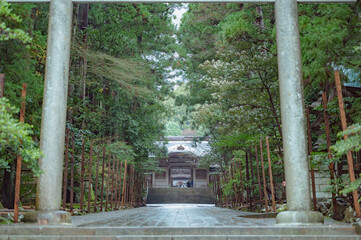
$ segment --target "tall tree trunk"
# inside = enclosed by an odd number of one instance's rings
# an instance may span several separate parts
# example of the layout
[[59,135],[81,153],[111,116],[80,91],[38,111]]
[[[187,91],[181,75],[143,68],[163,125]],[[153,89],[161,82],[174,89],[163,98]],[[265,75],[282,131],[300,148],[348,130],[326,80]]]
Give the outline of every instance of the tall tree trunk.
[[[89,6],[88,2],[83,4],[79,4],[78,19],[78,27],[80,31],[82,36],[80,44],[85,51],[87,48],[87,36],[86,29],[88,26],[88,18]],[[87,66],[87,61],[86,57],[82,56],[84,57],[80,57],[80,72],[81,76],[80,89],[80,96],[83,101],[83,103],[85,102],[86,90],[86,86]]]
[[[88,18],[89,6],[88,2],[83,4],[79,4],[78,19],[78,27],[80,31],[81,37],[81,43],[79,44],[84,51],[86,51],[88,47],[87,44],[87,35],[86,30],[88,26]],[[87,59],[85,56],[81,56],[79,60],[80,64],[79,69],[81,77],[80,85],[79,90],[80,94],[80,98],[82,99],[83,108],[85,107],[86,91],[87,66]],[[82,127],[84,130],[85,126],[85,120],[83,120]]]

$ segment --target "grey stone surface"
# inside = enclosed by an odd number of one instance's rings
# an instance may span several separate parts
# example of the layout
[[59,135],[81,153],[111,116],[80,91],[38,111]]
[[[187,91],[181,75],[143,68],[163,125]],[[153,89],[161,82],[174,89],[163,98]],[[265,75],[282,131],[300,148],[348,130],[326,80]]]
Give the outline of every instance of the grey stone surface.
[[32,223],[36,223],[46,225],[54,225],[54,224],[58,225],[65,224],[70,224],[71,222],[71,216],[69,212],[63,211],[36,211],[32,212],[28,212],[24,217],[24,222]]
[[214,205],[176,204],[150,204],[145,207],[123,211],[118,211],[110,213],[105,213],[93,214],[93,216],[81,216],[73,217],[73,225],[78,226],[145,226],[181,227],[200,226],[249,226],[256,225],[263,226],[272,225],[276,223],[274,218],[257,219],[251,218],[250,219],[239,217],[242,213],[243,216],[252,213],[243,212],[222,208],[214,207]]
[[215,200],[212,193],[210,188],[150,188],[148,194],[147,203],[152,204],[158,204],[179,203],[202,204],[215,204]]
[[356,235],[355,228],[351,225],[327,220],[325,225],[290,226],[284,225],[275,225],[276,218],[254,218],[255,213],[243,212],[234,210],[218,208],[210,205],[176,204],[154,204],[146,207],[103,213],[99,213],[73,217],[73,224],[69,226],[59,225],[14,224],[0,227],[0,239],[13,240],[40,240],[44,239],[57,240],[89,240],[144,239],[181,240],[226,239],[332,239],[336,240],[361,239],[361,235]]
[[278,224],[284,224],[291,225],[289,224],[296,225],[307,225],[322,224],[324,223],[324,219],[323,215],[319,212],[313,211],[286,211],[279,213],[276,218]]

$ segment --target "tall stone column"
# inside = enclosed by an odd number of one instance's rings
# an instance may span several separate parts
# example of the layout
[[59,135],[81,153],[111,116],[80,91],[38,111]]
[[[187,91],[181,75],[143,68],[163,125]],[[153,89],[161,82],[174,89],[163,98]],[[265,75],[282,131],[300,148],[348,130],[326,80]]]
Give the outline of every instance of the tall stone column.
[[43,151],[44,155],[39,162],[40,167],[43,171],[38,180],[37,187],[36,208],[36,212],[26,215],[25,220],[46,224],[70,223],[70,216],[68,212],[59,211],[61,203],[62,179],[66,117],[67,99],[69,68],[71,37],[71,30],[73,7],[72,0],[51,0],[48,30],[47,52],[46,61],[45,77],[44,96],[42,111],[42,121],[41,126],[40,149]]
[[277,219],[277,223],[282,224],[306,224],[323,223],[323,217],[320,213],[311,211],[311,204],[309,180],[309,167],[307,155],[307,143],[305,121],[305,114],[303,93],[302,67],[299,32],[297,4],[296,0],[276,0],[275,5],[277,42],[278,64],[282,122],[285,174],[287,189],[287,199],[288,211],[278,214]]

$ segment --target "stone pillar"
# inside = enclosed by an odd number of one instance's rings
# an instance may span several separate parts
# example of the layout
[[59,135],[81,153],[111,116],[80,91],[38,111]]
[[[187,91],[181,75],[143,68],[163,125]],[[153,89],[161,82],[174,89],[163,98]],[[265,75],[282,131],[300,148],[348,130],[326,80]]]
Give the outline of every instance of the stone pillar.
[[64,151],[64,145],[66,118],[67,99],[71,36],[71,29],[73,9],[72,0],[51,0],[48,30],[48,34],[45,76],[44,97],[42,111],[41,135],[40,140],[40,149],[43,151],[44,155],[39,162],[40,167],[43,171],[38,180],[37,186],[36,209],[38,211],[25,215],[25,220],[42,224],[50,224],[71,223],[70,214],[63,211],[59,211],[61,203],[62,182],[62,178]]
[[302,66],[299,33],[297,4],[296,0],[276,0],[275,5],[277,41],[278,64],[282,122],[285,175],[287,186],[287,203],[289,211],[281,212],[277,217],[277,223],[282,224],[306,224],[323,223],[323,217],[321,213],[311,211],[311,204],[309,180],[309,167],[307,155],[307,140],[305,122],[305,113],[303,95]]

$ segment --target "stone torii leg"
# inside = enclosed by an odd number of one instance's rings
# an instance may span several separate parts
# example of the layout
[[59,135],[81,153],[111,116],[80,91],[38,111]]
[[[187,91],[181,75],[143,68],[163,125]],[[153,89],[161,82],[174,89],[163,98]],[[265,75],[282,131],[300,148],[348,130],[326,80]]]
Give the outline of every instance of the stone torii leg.
[[309,180],[309,167],[307,149],[307,140],[305,122],[305,113],[303,93],[302,65],[301,56],[297,4],[296,0],[276,0],[275,4],[276,24],[277,42],[278,64],[278,69],[280,88],[281,111],[283,138],[285,177],[287,186],[286,191],[288,210],[277,215],[277,223],[282,224],[306,224],[323,223],[323,218],[322,213],[311,211],[311,204]]
[[69,66],[71,39],[71,28],[73,9],[73,4],[71,0],[52,0],[50,4],[50,12],[48,28],[48,35],[45,77],[44,96],[42,112],[40,147],[44,154],[39,163],[43,172],[38,179],[36,198],[36,212],[26,214],[25,219],[32,222],[37,222],[43,224],[49,224],[70,223],[71,221],[69,212],[59,211],[61,202],[62,177],[66,118]]

